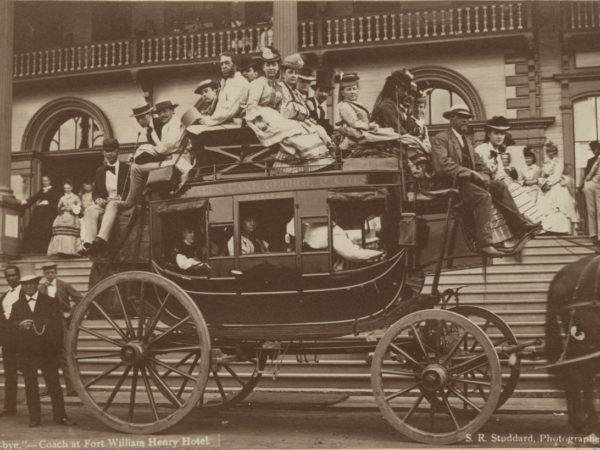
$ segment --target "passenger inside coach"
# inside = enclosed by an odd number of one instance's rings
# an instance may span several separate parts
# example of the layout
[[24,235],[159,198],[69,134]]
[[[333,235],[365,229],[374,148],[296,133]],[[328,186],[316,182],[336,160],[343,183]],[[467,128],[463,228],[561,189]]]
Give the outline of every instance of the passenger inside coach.
[[[269,243],[265,240],[261,239],[257,237],[259,223],[254,215],[248,215],[241,220],[240,227],[240,254],[243,255],[258,253],[265,253],[269,252]],[[227,244],[229,255],[234,255],[234,237],[232,236]]]
[[172,251],[173,257],[173,261],[179,269],[186,272],[203,273],[208,273],[211,268],[207,263],[203,262],[205,258],[202,245],[200,240],[196,240],[196,233],[193,226],[185,225],[181,233],[181,239],[175,246]]

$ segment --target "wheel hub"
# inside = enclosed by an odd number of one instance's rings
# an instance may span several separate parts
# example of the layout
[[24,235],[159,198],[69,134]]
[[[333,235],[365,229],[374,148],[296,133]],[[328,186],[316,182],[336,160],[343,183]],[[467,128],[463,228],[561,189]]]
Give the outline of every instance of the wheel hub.
[[421,375],[421,379],[423,388],[429,391],[434,391],[443,387],[446,383],[448,378],[448,374],[446,369],[442,366],[437,364],[431,364],[424,369]]
[[145,347],[143,343],[139,341],[131,341],[122,348],[121,353],[121,359],[124,363],[129,364],[140,362],[145,356],[146,351]]

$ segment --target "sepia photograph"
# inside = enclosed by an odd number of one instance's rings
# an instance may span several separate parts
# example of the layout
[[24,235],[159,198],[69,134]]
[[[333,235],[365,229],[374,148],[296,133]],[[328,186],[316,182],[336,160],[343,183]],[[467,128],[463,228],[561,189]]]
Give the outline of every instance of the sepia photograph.
[[215,1],[193,0],[0,0],[0,275],[0,449],[219,449],[584,448],[600,448],[600,393],[596,390],[600,353],[600,1],[556,0],[327,0]]

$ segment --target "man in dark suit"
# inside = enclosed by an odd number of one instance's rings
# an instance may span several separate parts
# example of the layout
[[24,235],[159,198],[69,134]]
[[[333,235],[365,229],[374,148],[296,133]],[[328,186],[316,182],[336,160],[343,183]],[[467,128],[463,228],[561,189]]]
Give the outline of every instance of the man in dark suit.
[[103,150],[105,162],[102,166],[98,167],[96,171],[94,188],[92,194],[94,204],[87,208],[82,219],[83,237],[82,241],[83,247],[82,254],[87,254],[87,251],[96,237],[98,232],[99,221],[103,215],[107,204],[112,201],[120,200],[126,198],[128,193],[128,184],[130,164],[118,160],[119,143],[116,139],[110,138],[106,138],[103,143]]
[[493,257],[506,255],[506,253],[492,246],[492,236],[490,223],[492,200],[504,217],[507,224],[517,239],[521,240],[541,230],[541,225],[528,222],[520,213],[505,183],[499,180],[491,180],[487,172],[487,166],[473,150],[473,144],[467,136],[469,120],[473,117],[466,105],[459,104],[451,107],[449,111],[444,112],[443,116],[450,121],[450,128],[437,134],[432,141],[432,150],[433,162],[436,173],[453,182],[456,178],[462,200],[467,209],[474,212],[476,243],[481,253]]
[[16,303],[20,297],[21,288],[20,281],[20,271],[17,266],[9,265],[4,270],[5,277],[10,289],[2,297],[0,304],[2,308],[2,314],[0,314],[0,338],[2,343],[3,349],[2,353],[5,379],[4,396],[4,409],[0,414],[2,416],[12,416],[16,415],[16,411],[18,367],[17,351],[16,329],[11,327],[9,320],[14,303]]
[[[583,180],[585,180],[600,154],[600,142],[596,140],[589,143],[589,147],[592,152],[594,156],[588,159],[586,166],[584,170]],[[580,187],[583,188],[583,183]]]
[[41,419],[41,408],[37,373],[40,369],[46,383],[52,404],[54,422],[61,425],[73,425],[72,421],[68,418],[65,411],[63,395],[58,376],[59,358],[63,340],[62,318],[55,300],[38,291],[39,277],[32,271],[21,278],[22,289],[19,300],[13,305],[10,322],[17,330],[16,335],[19,363],[24,376],[27,405],[29,410],[31,427],[39,426]]
[[[82,299],[83,295],[76,290],[72,285],[62,280],[57,278],[57,264],[53,263],[49,263],[42,266],[43,273],[45,278],[39,286],[39,291],[44,294],[57,300],[62,318],[63,330],[63,334],[66,335],[70,320],[71,313],[74,305]],[[67,343],[63,341],[63,345],[60,357],[60,367],[64,377],[67,396],[71,396],[76,395],[71,381],[68,374],[68,367],[66,357],[66,347]]]

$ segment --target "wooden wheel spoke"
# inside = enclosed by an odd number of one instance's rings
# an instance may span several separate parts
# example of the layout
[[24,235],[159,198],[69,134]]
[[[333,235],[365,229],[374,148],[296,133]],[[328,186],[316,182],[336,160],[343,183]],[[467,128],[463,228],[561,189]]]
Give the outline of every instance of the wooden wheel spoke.
[[119,391],[122,385],[125,380],[131,369],[131,366],[127,366],[123,373],[116,384],[102,410],[106,412],[112,403],[115,397]]
[[149,341],[148,345],[150,346],[163,339],[170,334],[178,329],[188,321],[191,317],[192,316],[188,315],[186,317],[174,325],[172,326],[167,330],[153,339]]
[[499,340],[493,342],[493,346],[496,347],[497,347],[502,344],[506,343],[508,340],[508,338],[506,337],[502,337],[504,338],[498,339]]
[[431,363],[431,360],[428,353],[427,352],[420,336],[420,334],[414,325],[415,324],[411,324],[410,327],[414,334],[415,338],[417,341],[419,347],[424,356],[425,356],[427,363]]
[[449,368],[449,370],[454,376],[459,375],[475,370],[484,366],[488,364],[485,354],[479,354],[468,360],[460,363],[456,365]]
[[151,349],[150,348],[149,353],[156,354],[168,353],[187,352],[191,352],[192,354],[198,352],[202,350],[202,346],[184,346],[182,347],[170,347]]
[[133,421],[133,416],[134,412],[135,402],[137,387],[137,382],[139,367],[135,364],[132,377],[131,386],[130,398],[128,414],[128,421],[131,422]]
[[384,374],[399,376],[406,377],[414,378],[418,375],[412,372],[407,372],[401,371],[389,370],[385,369],[387,370],[381,370],[381,373]]
[[97,354],[90,355],[86,355],[76,356],[75,359],[76,361],[90,359],[101,359],[119,356],[122,354],[120,352],[113,352],[109,353]]
[[458,377],[450,377],[450,380],[459,383],[464,383],[469,384],[486,387],[491,388],[491,384],[486,382],[473,379]]
[[145,296],[144,298],[145,283],[141,280],[140,293],[140,306],[138,312],[138,322],[137,339],[143,339],[144,335],[145,308]]
[[415,359],[409,354],[405,351],[396,345],[392,343],[391,342],[389,346],[395,353],[399,354],[419,367],[423,368],[423,364],[419,362]]
[[461,393],[451,386],[449,386],[449,390],[453,392],[457,397],[477,411],[479,413],[481,412],[481,408],[480,408],[469,399],[463,395]]
[[[191,374],[196,366],[200,358],[200,353],[196,354],[195,358],[190,367],[188,370],[188,374]],[[185,387],[186,387],[189,380],[185,377],[178,391],[177,395],[179,398],[183,394]]]
[[[185,363],[194,353],[189,353],[181,359],[176,363],[174,367],[178,367]],[[173,371],[169,370],[166,370],[161,376],[160,374],[161,378],[165,378]]]
[[420,395],[412,406],[402,420],[403,422],[407,422],[408,420],[417,409],[424,397],[423,393],[420,394]]
[[122,298],[120,290],[117,284],[116,285],[115,283],[114,288],[117,294],[117,299],[118,297],[120,307],[122,311],[127,328],[128,331],[131,337],[135,335],[131,321],[127,312],[125,303]]
[[176,408],[183,406],[183,402],[173,393],[171,389],[151,366],[147,365],[146,368],[148,371],[155,384],[166,399],[170,401]]
[[143,365],[140,370],[141,370],[142,375],[144,383],[150,404],[156,421],[160,420],[159,417],[155,400],[153,392],[152,392],[147,373],[146,369]]
[[[158,323],[160,316],[164,310],[169,299],[171,295],[169,292],[154,315],[151,320],[148,324],[145,331],[144,342],[148,342]],[[156,285],[155,287],[155,291],[158,299],[158,294],[156,291]]]
[[104,341],[112,344],[118,347],[123,347],[126,345],[125,344],[117,341],[96,331],[90,329],[81,325],[78,326],[79,330],[83,331],[96,337]]
[[435,409],[434,402],[430,402],[429,416],[430,420],[430,432],[433,432],[435,420]]
[[93,303],[92,304],[109,323],[113,328],[121,337],[121,338],[126,341],[129,339],[126,335],[122,330],[106,312],[95,300],[91,302]]
[[196,378],[187,373],[182,371],[175,367],[169,365],[153,357],[150,357],[149,360],[158,365],[169,370],[178,374],[192,381],[196,381]]
[[460,347],[461,344],[468,334],[469,333],[465,331],[462,335],[454,344],[451,349],[446,356],[442,359],[441,364],[444,365],[448,363]]
[[243,387],[245,387],[247,383],[243,380],[230,368],[229,364],[223,364],[223,366],[228,373]]
[[118,363],[111,367],[107,369],[102,373],[91,380],[84,385],[86,389],[98,381],[111,373],[119,367],[123,365],[122,361],[119,361]]
[[385,397],[385,400],[388,401],[392,400],[409,392],[415,388],[419,386],[420,383],[416,383],[408,388],[402,390],[389,395]]
[[448,397],[447,393],[442,392],[442,399],[447,411],[451,418],[457,430],[459,430],[460,426],[450,404],[449,405]]
[[226,394],[221,383],[220,378],[216,370],[213,370],[212,372],[215,382],[216,383],[220,394],[224,402],[225,401],[227,400]]

